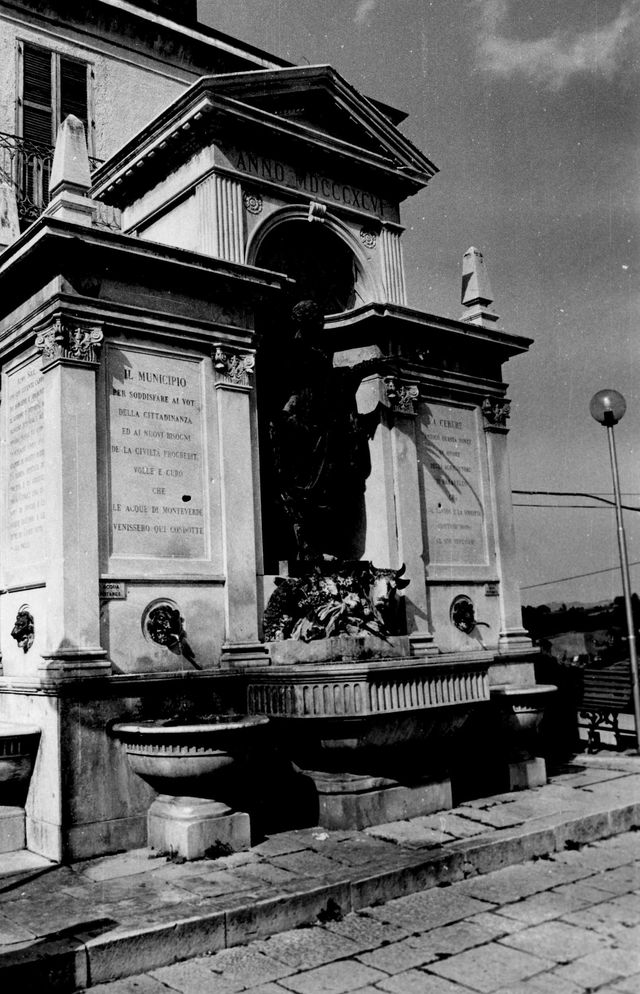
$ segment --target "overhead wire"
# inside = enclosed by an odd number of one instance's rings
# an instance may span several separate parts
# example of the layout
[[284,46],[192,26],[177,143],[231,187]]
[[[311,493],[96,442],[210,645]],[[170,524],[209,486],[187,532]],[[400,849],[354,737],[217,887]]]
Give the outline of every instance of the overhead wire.
[[[615,507],[615,502],[599,494],[571,491],[531,490],[513,489],[511,493],[522,496],[556,496],[579,497],[596,500],[608,506]],[[520,590],[527,590],[569,581],[619,570],[619,565],[597,570],[527,585],[521,585]],[[537,507],[544,508],[605,510],[605,507],[595,507],[585,504],[557,504],[543,503],[539,504],[529,503],[513,504],[514,507]],[[629,505],[620,505],[626,510],[640,512],[640,507]],[[640,560],[629,563],[629,567],[640,565]],[[637,492],[631,492],[625,495],[637,496]]]

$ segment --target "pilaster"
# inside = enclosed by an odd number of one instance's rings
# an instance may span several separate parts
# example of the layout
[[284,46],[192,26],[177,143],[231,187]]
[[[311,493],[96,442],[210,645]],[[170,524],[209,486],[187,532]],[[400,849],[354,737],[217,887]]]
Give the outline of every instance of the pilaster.
[[424,557],[424,534],[419,496],[420,492],[416,430],[419,396],[418,384],[402,380],[394,376],[386,376],[385,381],[387,401],[394,420],[393,429],[391,433],[396,521],[399,560],[406,565],[406,575],[411,581],[405,599],[407,611],[407,627],[413,654],[422,655],[437,652],[429,626],[429,610]]
[[253,352],[221,345],[214,347],[213,360],[215,370],[220,459],[223,565],[226,578],[225,591],[225,639],[221,661],[233,665],[247,665],[266,662],[266,650],[258,637],[257,566],[255,503],[251,498],[254,488],[251,442],[251,396],[255,357]]
[[383,224],[380,234],[380,244],[382,275],[386,301],[401,305],[407,304],[402,251],[399,232]]
[[510,413],[510,403],[500,398],[486,397],[482,404],[482,409],[486,439],[491,491],[493,495],[493,513],[496,548],[496,563],[500,579],[499,589],[500,623],[499,648],[502,653],[525,652],[531,650],[531,641],[523,626],[517,573],[516,544],[507,443],[508,430],[506,423]]
[[218,258],[240,263],[244,261],[244,207],[242,187],[238,182],[229,178],[213,174],[197,187],[196,196],[201,228],[201,250],[205,253]]
[[40,352],[44,379],[45,502],[46,538],[46,635],[42,666],[47,672],[70,677],[102,675],[112,667],[100,643],[99,628],[99,588],[96,411],[95,380],[103,334],[100,327],[65,315],[56,317],[36,335],[36,350]]

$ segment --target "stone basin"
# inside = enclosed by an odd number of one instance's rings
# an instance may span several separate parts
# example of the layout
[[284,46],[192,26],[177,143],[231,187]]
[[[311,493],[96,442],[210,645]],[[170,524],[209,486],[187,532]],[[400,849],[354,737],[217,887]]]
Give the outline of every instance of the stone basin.
[[21,806],[24,801],[32,772],[41,732],[39,726],[9,722],[0,722],[0,804],[5,805],[17,804]]
[[452,799],[448,763],[451,742],[477,707],[489,708],[488,653],[434,659],[400,656],[383,659],[347,660],[253,667],[248,675],[248,712],[268,714],[279,749],[316,788],[318,823],[330,829],[359,828],[451,807]]
[[395,658],[379,660],[276,666],[252,669],[248,681],[248,711],[268,715],[287,752],[298,765],[308,768],[393,775],[393,769],[407,771],[407,763],[425,768],[441,764],[442,745],[446,737],[459,730],[473,707],[489,702],[487,654],[475,658],[429,661],[423,658]]
[[506,733],[511,760],[525,760],[538,753],[537,740],[539,727],[543,719],[545,709],[551,698],[557,691],[556,685],[537,684],[522,687],[510,685],[498,685],[491,687],[491,702],[498,707],[501,720]]
[[160,793],[175,796],[208,797],[216,796],[220,784],[233,765],[246,759],[258,736],[268,722],[268,717],[253,715],[219,715],[207,719],[185,722],[173,719],[120,722],[112,726],[112,733],[124,745],[131,768],[152,787]]

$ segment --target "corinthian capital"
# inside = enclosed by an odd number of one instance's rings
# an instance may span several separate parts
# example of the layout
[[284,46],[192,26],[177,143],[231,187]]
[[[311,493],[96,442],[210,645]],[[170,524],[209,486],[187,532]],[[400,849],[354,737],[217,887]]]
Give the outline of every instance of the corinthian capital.
[[35,340],[36,350],[41,354],[43,368],[58,360],[70,360],[80,363],[94,364],[98,362],[99,356],[99,351],[103,341],[103,332],[99,326],[84,323],[58,317],[50,324],[38,333]]
[[233,387],[248,388],[252,386],[251,378],[255,368],[255,354],[251,352],[239,352],[219,345],[214,348],[213,359],[214,367],[219,382]]

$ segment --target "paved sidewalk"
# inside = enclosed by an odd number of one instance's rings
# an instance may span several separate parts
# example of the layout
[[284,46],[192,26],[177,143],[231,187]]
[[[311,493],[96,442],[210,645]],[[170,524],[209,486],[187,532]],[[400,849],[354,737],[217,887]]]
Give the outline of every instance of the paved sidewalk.
[[[2,858],[5,875],[0,881],[0,990],[70,991],[160,968],[203,954],[216,953],[232,962],[242,954],[231,948],[319,921],[331,937],[349,926],[331,920],[370,908],[410,894],[420,908],[431,902],[451,909],[433,920],[420,919],[423,930],[474,916],[473,926],[488,927],[492,918],[475,919],[475,914],[494,914],[504,895],[480,890],[486,879],[478,876],[534,858],[557,854],[547,865],[557,868],[551,883],[533,887],[529,893],[554,889],[582,874],[582,852],[577,857],[573,848],[640,827],[640,762],[637,757],[615,769],[574,765],[555,777],[546,787],[473,801],[446,813],[378,826],[362,832],[328,832],[319,828],[284,833],[270,838],[247,853],[179,865],[144,850],[58,867],[31,855]],[[387,953],[373,955],[377,940],[367,947],[374,958],[353,960],[359,987],[367,988],[384,982],[375,972]],[[295,973],[292,965],[268,954],[269,974],[261,947],[258,962],[267,972],[257,974],[260,983],[282,981]],[[497,964],[538,955],[531,950],[513,950],[505,938],[500,936]],[[225,994],[251,985],[243,980],[210,986],[203,989]],[[376,908],[365,918],[366,935],[382,937],[375,925],[382,912]],[[443,963],[428,969],[442,979],[425,990],[447,993]],[[343,960],[365,953],[329,937],[329,947],[344,950]],[[154,994],[162,982],[155,976],[129,988]],[[406,949],[413,948],[417,937],[398,921],[398,942],[406,938]],[[326,987],[309,988],[307,992],[352,990],[328,980]],[[533,875],[542,882],[547,862],[538,861]],[[454,894],[465,894],[466,906],[446,897]],[[315,962],[300,956],[298,971]],[[508,879],[518,880],[519,868],[507,871]],[[505,891],[505,901],[523,898],[526,890],[512,897]],[[342,940],[365,942],[344,933]],[[415,966],[430,966],[430,955]],[[394,937],[393,931],[384,927],[386,940]],[[26,859],[30,865],[20,870],[18,862]],[[294,935],[312,934],[307,928]]]
[[407,896],[333,922],[285,932],[267,939],[93,988],[93,994],[227,994],[246,990],[248,994],[459,994],[494,992],[501,994],[585,994],[586,990],[607,994],[638,994],[640,990],[640,834],[628,833],[612,839],[498,871],[464,882]]

